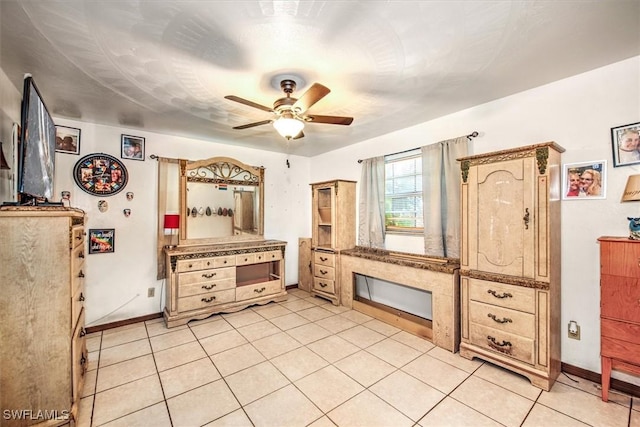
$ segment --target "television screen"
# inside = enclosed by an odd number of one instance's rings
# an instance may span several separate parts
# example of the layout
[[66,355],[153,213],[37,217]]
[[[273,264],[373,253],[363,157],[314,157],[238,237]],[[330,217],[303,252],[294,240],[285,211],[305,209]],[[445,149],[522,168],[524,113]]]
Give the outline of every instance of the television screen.
[[32,78],[29,76],[24,79],[24,86],[22,108],[22,124],[21,139],[18,158],[18,190],[21,202],[25,199],[34,199],[38,201],[46,201],[53,197],[54,175],[55,143],[56,128],[53,121]]

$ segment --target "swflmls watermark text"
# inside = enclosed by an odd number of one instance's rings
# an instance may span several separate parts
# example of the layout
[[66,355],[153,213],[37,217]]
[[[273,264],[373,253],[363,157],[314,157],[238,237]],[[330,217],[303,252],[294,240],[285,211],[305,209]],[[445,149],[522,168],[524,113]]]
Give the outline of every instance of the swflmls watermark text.
[[10,410],[6,409],[2,411],[2,418],[5,420],[38,420],[42,421],[49,420],[66,420],[70,419],[70,410],[42,410],[20,409]]

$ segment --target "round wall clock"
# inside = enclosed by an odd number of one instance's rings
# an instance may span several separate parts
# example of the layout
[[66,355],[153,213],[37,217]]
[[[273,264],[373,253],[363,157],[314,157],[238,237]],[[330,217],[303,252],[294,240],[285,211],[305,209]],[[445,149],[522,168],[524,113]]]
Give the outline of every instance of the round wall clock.
[[121,161],[110,155],[100,153],[96,153],[85,156],[76,163],[73,173],[76,184],[84,191],[92,195],[107,196],[116,194],[125,188],[128,181],[128,176],[127,169]]

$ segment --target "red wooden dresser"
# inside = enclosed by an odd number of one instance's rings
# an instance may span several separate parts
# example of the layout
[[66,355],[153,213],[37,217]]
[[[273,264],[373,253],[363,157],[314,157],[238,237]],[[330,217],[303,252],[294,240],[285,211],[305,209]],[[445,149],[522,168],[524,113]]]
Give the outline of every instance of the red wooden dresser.
[[611,370],[618,370],[633,374],[640,375],[640,240],[631,240],[626,237],[613,237],[605,236],[599,238],[600,246],[601,279],[600,283],[601,295],[601,357],[602,373],[601,377],[602,391],[602,400],[607,402],[610,383]]

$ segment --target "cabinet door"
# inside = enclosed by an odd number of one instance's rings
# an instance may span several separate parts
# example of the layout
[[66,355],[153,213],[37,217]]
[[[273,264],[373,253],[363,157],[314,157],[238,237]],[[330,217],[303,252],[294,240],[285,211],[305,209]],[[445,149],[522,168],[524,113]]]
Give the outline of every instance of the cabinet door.
[[468,195],[469,268],[493,273],[533,278],[535,273],[534,264],[535,241],[534,236],[534,178],[536,171],[534,158],[524,158],[479,165],[470,169]]

